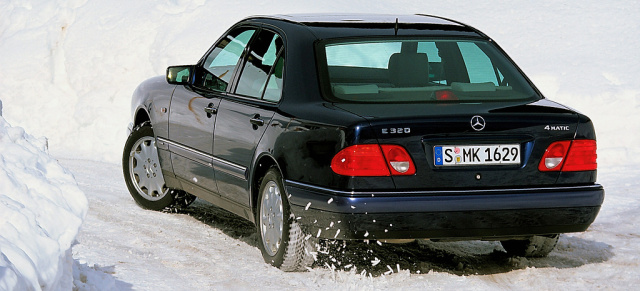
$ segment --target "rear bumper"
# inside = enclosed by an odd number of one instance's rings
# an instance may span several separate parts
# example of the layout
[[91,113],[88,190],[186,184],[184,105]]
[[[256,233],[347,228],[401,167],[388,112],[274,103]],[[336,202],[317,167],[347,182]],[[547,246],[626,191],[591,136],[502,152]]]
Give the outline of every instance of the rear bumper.
[[446,239],[488,239],[504,237],[524,236],[585,231],[596,218],[604,199],[604,190],[602,185],[525,189],[455,191],[425,191],[392,193],[386,192],[347,192],[331,190],[290,181],[285,181],[292,212],[307,233],[323,238],[350,239],[409,239],[413,238]]

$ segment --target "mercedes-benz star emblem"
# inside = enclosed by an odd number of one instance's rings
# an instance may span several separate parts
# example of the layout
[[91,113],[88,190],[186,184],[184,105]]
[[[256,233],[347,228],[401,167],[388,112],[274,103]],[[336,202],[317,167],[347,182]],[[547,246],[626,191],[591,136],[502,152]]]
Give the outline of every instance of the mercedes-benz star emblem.
[[486,124],[484,118],[478,115],[471,117],[471,121],[470,123],[472,128],[476,131],[480,131],[484,129]]

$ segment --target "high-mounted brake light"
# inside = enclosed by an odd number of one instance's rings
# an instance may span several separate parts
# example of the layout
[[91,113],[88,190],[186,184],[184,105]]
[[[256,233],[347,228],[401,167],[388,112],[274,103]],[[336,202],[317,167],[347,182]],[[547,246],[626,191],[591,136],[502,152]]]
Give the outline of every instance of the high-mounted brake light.
[[411,175],[415,174],[415,166],[407,151],[403,147],[396,145],[387,145],[366,144],[362,145],[355,145],[347,147],[334,156],[331,162],[331,167],[334,172],[340,175],[349,176],[379,176],[402,175]]
[[596,148],[597,148],[595,140],[575,140],[573,141],[560,141],[552,143],[546,150],[544,155],[539,165],[539,170],[544,172],[553,171],[588,171],[597,169],[597,165],[596,161],[597,157]]
[[436,100],[443,101],[451,101],[458,100],[458,98],[452,91],[448,90],[440,90],[435,92]]

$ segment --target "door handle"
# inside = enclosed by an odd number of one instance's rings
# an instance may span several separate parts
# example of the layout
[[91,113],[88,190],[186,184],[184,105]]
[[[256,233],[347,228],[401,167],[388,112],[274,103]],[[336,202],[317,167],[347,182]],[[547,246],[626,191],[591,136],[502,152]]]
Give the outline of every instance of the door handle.
[[264,124],[264,120],[260,118],[260,116],[261,115],[257,114],[252,118],[250,119],[250,123],[252,124],[254,129],[256,129],[260,126],[263,126]]
[[217,108],[213,106],[213,103],[211,103],[207,106],[209,107],[205,107],[204,110],[207,114],[207,117],[210,118],[215,114],[217,114],[218,110]]

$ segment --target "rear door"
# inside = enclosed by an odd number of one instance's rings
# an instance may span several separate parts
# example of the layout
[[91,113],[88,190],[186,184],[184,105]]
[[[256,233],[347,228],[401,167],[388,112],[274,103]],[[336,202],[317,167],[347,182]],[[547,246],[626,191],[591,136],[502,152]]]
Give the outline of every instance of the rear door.
[[230,200],[245,205],[249,205],[250,198],[248,177],[256,147],[275,113],[282,90],[284,59],[283,39],[273,31],[262,29],[249,47],[244,63],[240,66],[241,70],[231,94],[223,99],[219,107],[215,129],[213,150],[215,170],[218,188],[222,196]]

